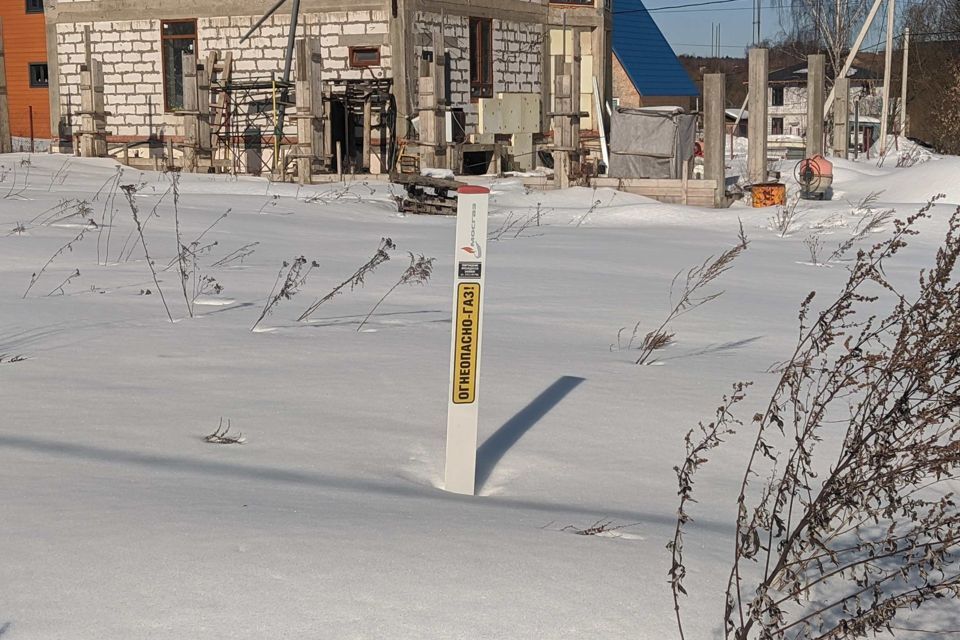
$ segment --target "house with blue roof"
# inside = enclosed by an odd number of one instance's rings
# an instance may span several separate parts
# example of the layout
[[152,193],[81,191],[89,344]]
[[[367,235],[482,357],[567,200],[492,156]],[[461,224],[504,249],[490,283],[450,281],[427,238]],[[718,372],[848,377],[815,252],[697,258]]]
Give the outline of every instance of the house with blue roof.
[[613,96],[615,103],[625,107],[678,106],[689,111],[700,92],[684,68],[649,12],[640,0],[614,0],[612,45],[613,53]]

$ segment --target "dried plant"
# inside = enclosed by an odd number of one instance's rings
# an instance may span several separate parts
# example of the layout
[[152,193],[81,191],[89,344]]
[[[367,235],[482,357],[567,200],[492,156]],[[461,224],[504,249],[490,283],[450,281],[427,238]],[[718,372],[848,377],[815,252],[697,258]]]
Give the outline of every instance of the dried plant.
[[[551,210],[546,210],[542,208],[542,204],[538,202],[535,209],[531,208],[531,211],[526,215],[520,215],[510,211],[500,226],[488,233],[488,240],[493,241],[498,241],[508,235],[514,239],[518,238],[532,227],[540,228],[542,220]],[[534,237],[528,235],[525,237]]]
[[706,456],[709,451],[721,445],[725,438],[735,433],[735,427],[742,424],[732,413],[733,407],[745,398],[745,391],[750,383],[737,383],[729,396],[725,396],[722,404],[718,407],[714,420],[706,425],[701,422],[698,426],[699,438],[694,440],[694,430],[689,431],[685,437],[686,456],[682,465],[674,467],[678,482],[680,498],[673,540],[667,544],[667,549],[671,551],[671,567],[668,573],[673,599],[675,615],[681,638],[684,637],[680,606],[680,595],[688,595],[682,583],[686,575],[686,567],[683,554],[684,528],[692,519],[687,510],[689,503],[696,502],[693,497],[694,475],[699,468],[708,461]]
[[135,197],[140,185],[129,184],[127,185],[121,185],[120,189],[124,194],[130,209],[144,253],[145,258],[151,273],[154,283],[159,294],[166,313],[170,322],[174,321],[161,287],[160,286],[154,262],[150,256],[145,238],[141,221],[139,215],[139,209]]
[[[749,243],[741,223],[738,236],[738,244],[716,257],[711,256],[701,264],[688,270],[685,275],[683,271],[678,272],[671,281],[670,294],[672,309],[656,329],[645,334],[637,347],[640,352],[635,364],[649,364],[653,353],[673,343],[674,333],[668,329],[671,323],[679,317],[721,296],[724,292],[705,293],[704,289],[731,268],[735,260],[747,247]],[[623,337],[627,327],[622,327],[617,333],[617,350],[634,349],[640,330],[641,321],[635,324],[629,340],[624,344]],[[680,276],[684,276],[684,282],[677,301],[673,303],[674,296]]]
[[247,441],[241,432],[237,436],[229,435],[231,425],[229,418],[225,426],[221,417],[218,426],[214,432],[204,437],[204,442],[215,444],[243,444]]
[[[107,179],[91,200],[97,201],[103,189],[110,185],[105,198],[98,228],[97,248],[98,252],[98,264],[102,260],[102,264],[106,266],[109,260],[109,249],[115,217],[115,199],[120,187],[120,181],[123,175],[123,166],[118,166],[113,176]],[[106,236],[104,237],[104,229],[106,229]],[[135,185],[127,185],[132,187]]]
[[187,256],[188,249],[183,243],[180,229],[179,212],[179,172],[174,172],[171,183],[173,195],[173,203],[175,227],[175,235],[177,243],[177,255],[176,260],[180,277],[181,288],[188,314],[192,319],[193,315],[193,307],[192,300],[188,294],[187,289],[187,284],[190,279],[189,259]]
[[433,265],[436,258],[427,258],[422,254],[415,256],[412,252],[408,252],[410,259],[410,264],[404,271],[396,283],[384,294],[360,323],[357,329],[358,333],[367,321],[388,296],[396,289],[403,285],[423,285],[427,283],[432,275]]
[[7,192],[3,197],[5,199],[16,197],[21,197],[21,194],[28,188],[30,171],[32,164],[29,158],[24,158],[19,164],[26,167],[23,184],[17,190],[17,175],[16,164],[13,164],[13,182]]
[[823,264],[820,259],[820,256],[822,248],[821,238],[819,234],[814,234],[804,239],[803,242],[807,249],[809,254],[811,264],[819,266]]
[[[290,262],[284,261],[264,308],[254,325],[251,327],[251,331],[255,330],[259,324],[274,308],[282,300],[289,300],[300,290],[305,283],[310,272],[320,265],[315,261],[309,261],[302,255]],[[282,278],[284,284],[278,288]],[[288,269],[284,278],[284,269]]]
[[229,266],[232,262],[239,261],[242,265],[245,258],[253,254],[260,243],[259,241],[254,241],[256,242],[249,243],[229,253],[225,256],[212,263],[210,267],[222,267]]
[[572,525],[564,526],[560,531],[573,533],[577,535],[590,536],[594,536],[608,534],[630,527],[636,526],[641,523],[634,523],[618,525],[613,524],[613,520],[606,520],[602,519],[596,521],[590,526],[582,529]]
[[59,295],[64,295],[64,287],[70,283],[73,280],[81,276],[79,269],[76,269],[73,273],[68,276],[65,280],[47,294],[47,297],[52,296],[59,292]]
[[778,234],[782,238],[788,236],[795,228],[799,221],[803,216],[803,211],[799,208],[800,198],[798,194],[791,197],[787,202],[787,204],[778,206],[774,215],[769,220],[770,228]]
[[22,298],[26,298],[28,294],[34,285],[40,278],[49,266],[55,259],[66,251],[73,252],[73,245],[82,241],[86,232],[90,230],[90,227],[84,227],[80,232],[69,241],[58,249],[46,262],[39,271],[32,274],[30,282],[23,295]]
[[389,252],[395,250],[396,246],[391,238],[381,238],[377,249],[371,258],[354,272],[349,278],[338,285],[326,295],[312,304],[298,317],[298,321],[307,320],[320,306],[340,293],[347,287],[352,291],[358,286],[363,286],[366,276],[374,271],[379,266],[390,259]]
[[[733,556],[725,596],[725,638],[782,640],[852,638],[890,631],[899,613],[960,596],[960,513],[950,488],[960,469],[960,284],[956,272],[960,258],[960,207],[952,214],[946,235],[931,267],[921,272],[915,293],[903,293],[887,279],[885,266],[917,233],[916,222],[927,217],[937,197],[905,221],[895,220],[891,237],[858,254],[838,297],[821,311],[813,310],[813,292],[800,305],[800,335],[792,356],[777,368],[781,375],[765,409],[752,418],[756,432],[738,494]],[[687,459],[677,471],[681,499],[670,574],[681,638],[685,637],[678,608],[686,570],[682,555],[682,536],[691,497],[692,474],[704,461],[703,452],[715,446],[739,424],[729,409],[743,395],[741,386],[696,441],[688,434]],[[829,452],[819,445],[828,438],[838,444]],[[754,487],[755,478],[769,478]]]

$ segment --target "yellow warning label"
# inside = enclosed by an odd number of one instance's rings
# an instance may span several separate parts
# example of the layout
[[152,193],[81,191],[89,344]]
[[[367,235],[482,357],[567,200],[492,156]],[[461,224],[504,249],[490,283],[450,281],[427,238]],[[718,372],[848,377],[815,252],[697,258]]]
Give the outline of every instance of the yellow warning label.
[[455,331],[453,404],[472,404],[475,400],[475,396],[478,356],[478,345],[480,309],[480,283],[459,283],[457,293],[457,305]]

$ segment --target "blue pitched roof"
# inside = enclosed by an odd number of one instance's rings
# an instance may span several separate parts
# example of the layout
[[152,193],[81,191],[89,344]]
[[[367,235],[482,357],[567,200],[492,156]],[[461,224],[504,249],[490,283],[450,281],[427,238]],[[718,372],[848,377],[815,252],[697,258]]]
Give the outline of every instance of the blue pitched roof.
[[651,16],[640,0],[613,0],[613,49],[641,96],[698,96],[699,92]]

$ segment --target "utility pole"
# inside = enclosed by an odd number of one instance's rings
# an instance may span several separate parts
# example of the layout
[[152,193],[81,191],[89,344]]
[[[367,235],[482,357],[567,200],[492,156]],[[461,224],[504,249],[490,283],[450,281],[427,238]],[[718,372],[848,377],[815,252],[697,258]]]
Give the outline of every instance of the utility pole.
[[899,129],[901,134],[905,136],[908,135],[907,100],[909,55],[909,48],[910,30],[908,26],[904,31],[903,37],[902,58],[902,80],[900,104],[900,112]]
[[[871,26],[881,4],[883,0],[874,0],[873,4],[851,49],[842,68],[837,75],[837,77],[846,77],[849,70]],[[834,89],[830,90],[824,108],[825,112],[829,112],[834,100],[835,94]]]
[[883,97],[882,105],[879,155],[882,159],[886,152],[887,142],[888,122],[890,111],[890,85],[892,81],[891,73],[892,69],[893,37],[893,33],[895,18],[895,0],[887,0],[887,6],[888,10],[884,76]]

